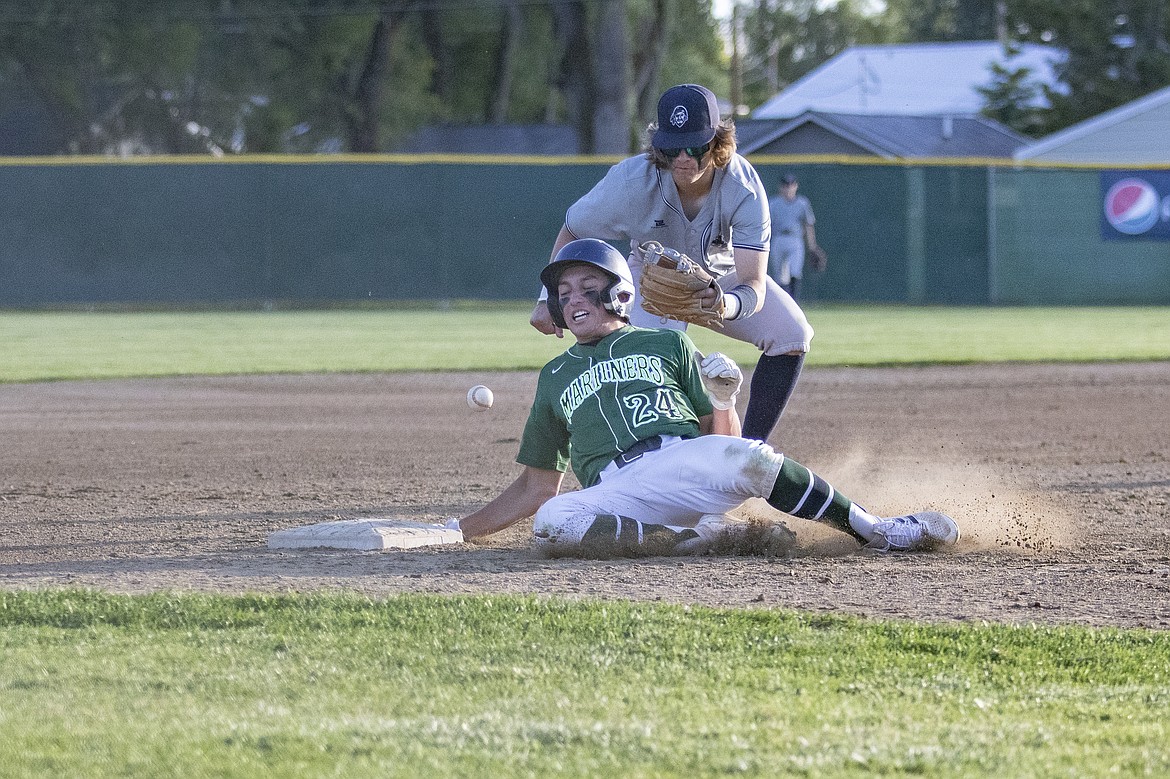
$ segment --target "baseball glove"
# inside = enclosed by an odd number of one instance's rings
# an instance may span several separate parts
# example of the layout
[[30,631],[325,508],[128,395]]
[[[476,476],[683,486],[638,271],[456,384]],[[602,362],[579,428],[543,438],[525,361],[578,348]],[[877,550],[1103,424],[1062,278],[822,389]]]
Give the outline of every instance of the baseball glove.
[[827,267],[828,257],[824,249],[818,245],[810,250],[809,255],[809,263],[812,270],[816,272],[823,272]]
[[[725,314],[725,305],[722,292],[713,276],[697,263],[678,251],[664,247],[656,241],[648,241],[639,246],[643,267],[640,284],[641,304],[646,311],[658,316],[712,328],[722,328]],[[703,308],[700,297],[705,290],[713,288],[718,294],[714,303],[710,308]]]

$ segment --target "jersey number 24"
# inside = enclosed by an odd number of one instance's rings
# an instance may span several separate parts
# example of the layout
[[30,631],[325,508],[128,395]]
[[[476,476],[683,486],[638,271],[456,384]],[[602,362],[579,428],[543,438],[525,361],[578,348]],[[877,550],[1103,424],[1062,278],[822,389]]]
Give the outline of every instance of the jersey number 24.
[[671,393],[666,388],[657,388],[653,396],[641,393],[627,396],[623,399],[626,406],[633,412],[631,422],[636,427],[651,423],[662,417],[673,419],[682,419],[683,415],[679,409]]

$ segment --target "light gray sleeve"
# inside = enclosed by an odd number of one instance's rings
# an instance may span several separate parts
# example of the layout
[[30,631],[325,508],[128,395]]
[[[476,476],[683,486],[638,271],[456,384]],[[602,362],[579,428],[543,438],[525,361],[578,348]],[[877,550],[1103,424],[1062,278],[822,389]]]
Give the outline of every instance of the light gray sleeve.
[[731,217],[733,247],[765,252],[769,250],[771,231],[770,203],[764,188],[754,169],[745,160],[744,165],[745,181],[740,186],[746,185],[746,190],[740,189],[740,198]]
[[611,167],[605,176],[587,193],[570,206],[565,216],[565,225],[576,238],[625,239],[629,241],[633,222],[630,206],[632,201],[626,160]]

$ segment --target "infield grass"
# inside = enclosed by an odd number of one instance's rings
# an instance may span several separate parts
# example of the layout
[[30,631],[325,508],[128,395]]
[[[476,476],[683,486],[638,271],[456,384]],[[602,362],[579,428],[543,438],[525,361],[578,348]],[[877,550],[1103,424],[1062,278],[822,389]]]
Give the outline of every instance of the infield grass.
[[[531,303],[462,303],[439,310],[432,307],[300,311],[0,312],[0,382],[151,376],[279,373],[537,369],[572,342],[543,336],[527,325]],[[807,313],[816,333],[807,366],[859,366],[1014,361],[1170,360],[1170,307],[958,308],[889,306],[812,307]],[[701,328],[691,328],[690,333],[702,352],[721,350],[747,367],[756,363],[756,348]]]
[[730,774],[785,776],[927,775],[932,776],[1042,776],[1165,775],[1170,772],[1170,634],[1152,631],[964,625],[930,626],[786,612],[504,597],[399,596],[377,601],[354,595],[225,596],[164,594],[123,596],[64,590],[40,593],[0,593],[0,770],[6,776],[294,777],[703,776]]

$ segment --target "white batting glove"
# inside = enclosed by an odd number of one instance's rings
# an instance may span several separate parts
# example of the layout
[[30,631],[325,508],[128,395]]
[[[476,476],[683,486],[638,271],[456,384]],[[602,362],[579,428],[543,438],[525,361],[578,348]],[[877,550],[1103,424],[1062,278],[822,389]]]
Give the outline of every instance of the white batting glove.
[[721,353],[714,352],[701,359],[700,368],[703,384],[715,409],[727,410],[735,407],[736,399],[743,382],[743,375],[741,369],[732,359]]
[[458,531],[460,532],[461,540],[463,540],[462,532],[459,518],[451,518],[446,521],[443,526],[445,529]]

